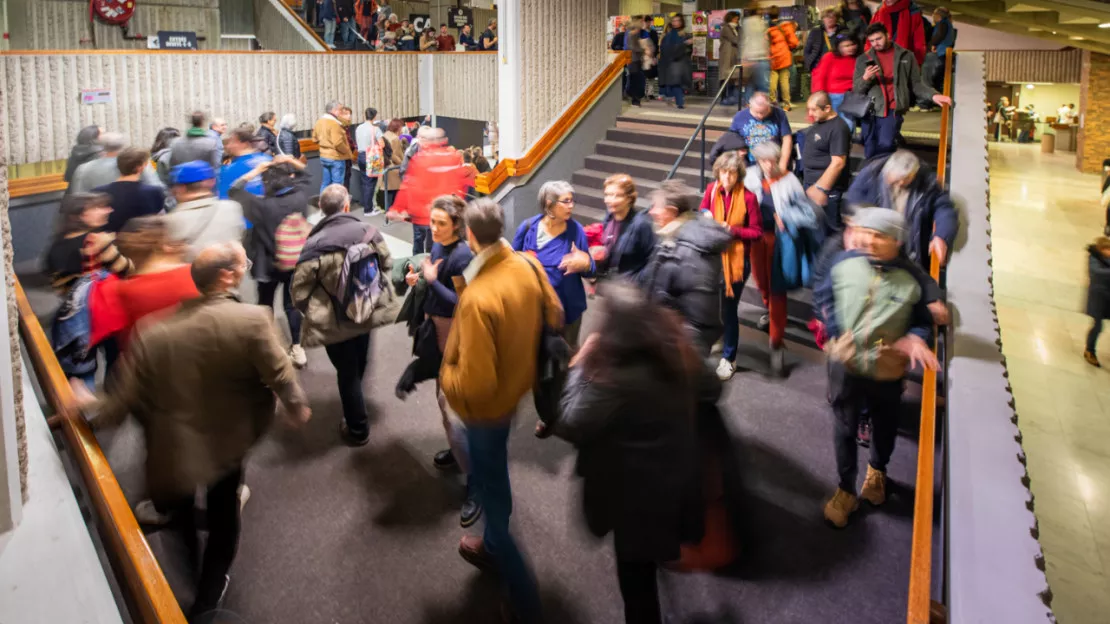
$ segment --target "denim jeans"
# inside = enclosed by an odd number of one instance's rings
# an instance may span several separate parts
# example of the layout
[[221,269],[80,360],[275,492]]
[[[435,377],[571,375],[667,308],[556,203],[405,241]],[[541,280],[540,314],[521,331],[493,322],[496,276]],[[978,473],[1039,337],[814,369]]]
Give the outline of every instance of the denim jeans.
[[723,345],[722,358],[730,362],[735,362],[739,338],[739,324],[738,307],[747,279],[751,272],[751,264],[750,259],[746,258],[743,278],[732,285],[733,296],[729,297],[723,291],[721,296],[723,328]]
[[324,40],[327,45],[334,46],[336,27],[336,19],[323,19],[324,29]]
[[541,612],[540,600],[534,576],[508,529],[512,509],[512,498],[508,467],[507,444],[511,427],[507,421],[503,424],[480,424],[468,423],[466,430],[471,462],[470,485],[478,501],[484,508],[485,524],[483,539],[484,548],[495,562],[500,577],[507,587],[509,600],[515,615],[525,622],[538,622]]
[[1096,353],[1097,341],[1103,327],[1103,319],[1099,318],[1093,320],[1093,325],[1087,336],[1086,343],[1086,350],[1092,353]]
[[301,312],[294,307],[291,296],[291,287],[292,271],[276,272],[271,277],[271,281],[265,282],[258,282],[258,304],[272,309],[277,288],[279,284],[283,286],[283,306],[290,329],[291,339],[291,344],[295,345],[300,344],[302,317]]
[[370,334],[366,333],[325,347],[328,356],[336,370],[338,387],[344,418],[350,435],[355,438],[364,438],[369,434],[368,425],[368,417],[362,388],[363,380],[367,367],[370,342]]
[[373,209],[374,192],[377,184],[378,178],[367,175],[367,163],[365,153],[359,153],[359,168],[361,173],[360,188],[361,204],[365,213],[369,214]]
[[770,89],[770,60],[753,61],[750,71],[744,93],[744,101],[748,102],[753,94],[756,92],[768,93]]
[[353,19],[348,19],[340,23],[339,28],[340,39],[345,45],[349,46],[353,44],[355,40],[355,30],[357,26]]
[[328,185],[333,183],[343,185],[347,161],[324,158],[319,158],[322,171],[322,176],[320,190],[321,194]]
[[869,115],[861,121],[861,136],[865,153],[865,158],[869,159],[881,155],[893,153],[897,148],[897,142],[903,120],[902,116],[889,111],[886,117],[878,117],[874,115]]
[[413,255],[429,253],[433,244],[431,233],[430,226],[424,226],[413,224]]
[[831,367],[829,377],[834,417],[834,445],[840,488],[855,495],[857,488],[858,467],[857,452],[857,436],[860,419],[866,413],[872,424],[872,434],[869,463],[872,468],[884,472],[893,452],[897,435],[903,385],[902,380],[880,381],[855,375],[843,369],[842,364],[834,363]]
[[661,95],[666,98],[674,98],[676,105],[681,108],[685,106],[685,94],[682,86],[661,86],[660,91]]
[[[839,109],[845,98],[845,93],[834,94],[830,93],[829,96],[831,104],[834,110],[839,113]],[[845,115],[840,114],[841,119],[847,123],[850,133],[854,135],[856,123],[854,119]]]

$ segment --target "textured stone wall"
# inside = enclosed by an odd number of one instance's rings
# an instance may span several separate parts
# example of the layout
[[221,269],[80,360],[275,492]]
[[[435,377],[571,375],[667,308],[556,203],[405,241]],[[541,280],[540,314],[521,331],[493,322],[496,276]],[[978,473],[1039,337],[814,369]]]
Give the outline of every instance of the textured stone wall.
[[1103,159],[1110,158],[1110,56],[1084,51],[1083,56],[1079,108],[1083,122],[1078,133],[1077,168],[1084,172],[1101,172]]
[[[65,159],[79,128],[92,124],[124,133],[132,142],[149,147],[158,130],[166,126],[182,128],[190,111],[199,109],[227,119],[232,124],[257,121],[257,115],[268,110],[297,115],[300,128],[310,128],[328,100],[339,99],[357,111],[373,105],[385,117],[405,117],[419,114],[418,81],[418,54],[302,54],[290,55],[259,53],[227,54],[98,54],[78,53],[58,55],[13,55],[0,57],[0,83],[4,84],[3,100],[9,113],[0,123],[7,138],[2,153],[11,165]],[[111,89],[114,100],[109,104],[81,105],[78,99],[82,89]],[[486,89],[474,83],[460,98],[496,97],[496,88]],[[490,85],[496,85],[496,75],[490,76]]]
[[292,18],[287,9],[281,6],[275,6],[274,0],[253,0],[253,7],[254,22],[257,26],[255,33],[262,48],[266,50],[281,51],[324,51],[323,47],[310,33],[304,32],[303,27],[298,28],[291,19]]
[[498,117],[498,84],[497,54],[462,53],[446,54],[433,54],[434,102],[436,115],[482,121],[496,121]]
[[[125,39],[121,28],[96,21],[89,23],[89,2],[85,0],[9,0],[9,29],[11,33],[11,49],[57,50],[76,49],[146,49],[146,39]],[[193,31],[205,39],[197,43],[201,49],[218,49],[220,45],[220,23],[219,0],[140,0],[127,28],[131,34],[154,35],[160,30]]]
[[522,83],[520,90],[524,149],[529,148],[606,65],[605,33],[608,7],[606,0],[562,0],[556,3],[549,0],[521,0],[521,29],[523,34]]

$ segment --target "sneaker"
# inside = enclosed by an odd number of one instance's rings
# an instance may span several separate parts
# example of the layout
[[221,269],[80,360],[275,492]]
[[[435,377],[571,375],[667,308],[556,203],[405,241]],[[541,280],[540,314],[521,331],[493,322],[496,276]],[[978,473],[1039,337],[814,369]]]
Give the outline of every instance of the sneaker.
[[722,358],[716,370],[716,374],[721,381],[728,381],[733,375],[735,371],[735,364],[723,358]]
[[770,353],[770,365],[772,374],[777,377],[783,377],[785,368],[784,359],[784,355],[785,349],[781,346],[776,347],[772,347]]
[[245,484],[241,484],[237,492],[240,504],[240,514],[251,496],[251,491],[248,485]]
[[757,328],[761,331],[768,331],[770,324],[769,314],[763,314],[759,319],[757,323]]
[[289,351],[289,355],[294,365],[298,369],[302,369],[306,367],[307,363],[307,356],[305,351],[300,344],[293,344]]
[[458,468],[458,464],[456,459],[451,450],[447,449],[436,453],[433,458],[433,464],[436,469],[443,471],[453,470]]
[[885,493],[885,485],[886,477],[884,472],[876,470],[869,465],[863,487],[859,496],[876,506],[883,504],[886,500]]
[[790,112],[792,109],[792,105],[788,103],[784,103],[782,106],[782,109],[787,112]]
[[143,526],[164,526],[170,523],[171,519],[170,516],[158,512],[151,500],[147,499],[139,502],[134,509],[134,514],[138,523]]
[[486,572],[496,572],[496,564],[484,547],[482,537],[471,535],[464,535],[461,539],[459,544],[458,551],[460,555],[464,560],[480,570]]
[[860,447],[869,448],[871,444],[871,425],[869,421],[861,421],[859,425],[857,433],[857,443]]
[[1101,364],[1094,352],[1084,350],[1083,356],[1086,362],[1092,366],[1101,368]]
[[837,528],[843,528],[847,526],[849,516],[858,509],[859,503],[858,497],[848,492],[838,488],[832,497],[826,504],[824,508],[824,517]]
[[349,430],[345,420],[341,424],[341,437],[345,444],[351,447],[358,447],[365,446],[369,440],[369,435],[368,433],[364,436],[360,438],[354,437]]
[[460,513],[460,525],[464,528],[468,528],[474,525],[480,518],[482,514],[483,508],[470,491],[468,486],[467,497],[462,506]]

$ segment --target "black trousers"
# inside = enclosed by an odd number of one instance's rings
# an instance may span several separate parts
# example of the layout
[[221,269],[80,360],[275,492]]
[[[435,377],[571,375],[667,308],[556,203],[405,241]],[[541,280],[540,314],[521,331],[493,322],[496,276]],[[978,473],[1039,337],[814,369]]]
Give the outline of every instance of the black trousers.
[[619,585],[625,609],[625,624],[662,624],[662,619],[657,586],[657,564],[653,562],[630,562],[617,559],[617,572]]
[[[242,482],[243,472],[240,466],[208,487],[206,493],[206,520],[208,537],[201,560],[200,573],[193,606],[188,613],[188,620],[193,621],[206,613],[215,610],[226,587],[226,578],[235,556],[241,529],[238,489]],[[195,497],[191,495],[168,501],[154,501],[156,510],[171,517],[170,527],[179,533],[191,558],[190,565],[195,566],[199,548],[195,503]]]
[[283,286],[283,306],[289,326],[291,335],[291,343],[295,345],[300,344],[302,316],[293,304],[291,296],[291,287],[292,271],[278,272],[271,276],[271,281],[265,282],[258,282],[258,304],[272,309],[277,288],[279,284]]
[[362,438],[368,435],[368,417],[362,387],[363,380],[368,364],[368,358],[370,335],[366,333],[347,340],[326,346],[327,355],[336,369],[338,388],[345,420],[349,433],[356,438]]
[[869,464],[876,470],[885,471],[895,446],[903,387],[902,380],[880,381],[855,375],[843,369],[842,365],[834,363],[829,370],[829,378],[834,416],[834,444],[840,489],[854,494],[857,490],[858,462],[856,438],[860,420],[864,413],[870,418],[872,427]]

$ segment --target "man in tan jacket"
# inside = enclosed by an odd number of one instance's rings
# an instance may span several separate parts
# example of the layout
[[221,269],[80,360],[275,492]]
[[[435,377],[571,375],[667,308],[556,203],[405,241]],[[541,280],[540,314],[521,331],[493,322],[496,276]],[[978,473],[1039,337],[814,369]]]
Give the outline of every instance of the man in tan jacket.
[[348,140],[344,124],[339,120],[339,114],[343,106],[340,102],[332,100],[325,105],[326,114],[318,119],[313,129],[312,138],[319,144],[319,157],[322,170],[322,177],[320,189],[321,194],[328,185],[333,183],[343,185],[346,171],[347,164],[353,157]]
[[276,395],[295,424],[306,422],[311,414],[307,399],[298,383],[295,370],[276,333],[271,313],[259,306],[239,302],[235,293],[249,265],[240,243],[222,243],[204,249],[192,264],[192,277],[202,297],[186,302],[172,318],[139,330],[124,355],[116,383],[98,401],[80,383],[73,386],[94,428],[120,424],[128,414],[134,415],[144,429],[147,448],[146,473],[148,490],[155,506],[182,534],[190,553],[198,552],[193,500],[197,488],[206,488],[208,536],[193,606],[189,612],[190,621],[217,609],[227,584],[240,533],[240,489],[246,455],[274,420]]
[[459,545],[460,556],[477,567],[497,570],[506,585],[514,616],[523,622],[539,621],[541,609],[534,577],[508,530],[512,504],[508,469],[507,442],[517,404],[533,387],[544,316],[548,325],[559,329],[563,323],[563,310],[541,267],[528,256],[516,254],[503,238],[504,219],[501,207],[489,199],[478,199],[467,206],[465,214],[469,246],[477,253],[464,273],[466,284],[459,297],[440,372],[440,384],[447,401],[466,425],[471,465],[470,483],[485,511],[484,537],[465,535]]

